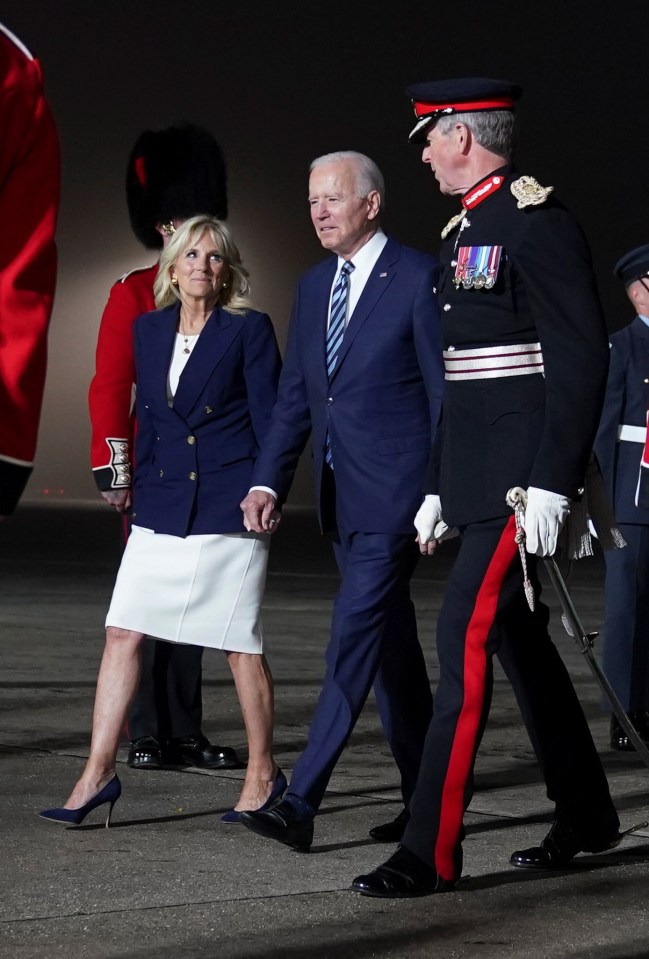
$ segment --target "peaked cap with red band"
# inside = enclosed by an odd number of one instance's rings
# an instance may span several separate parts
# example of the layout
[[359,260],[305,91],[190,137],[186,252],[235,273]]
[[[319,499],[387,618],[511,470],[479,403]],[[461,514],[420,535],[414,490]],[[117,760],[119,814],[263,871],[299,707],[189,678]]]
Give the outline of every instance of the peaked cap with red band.
[[208,131],[194,124],[182,124],[159,130],[147,130],[140,134],[133,147],[127,165],[126,186],[127,202],[132,229],[136,236],[145,247],[152,249],[162,248],[162,239],[155,226],[175,219],[184,220],[200,213],[226,220],[228,211],[225,162],[220,146]]
[[521,87],[508,81],[484,78],[459,78],[415,84],[407,88],[406,95],[411,99],[417,119],[417,123],[409,136],[409,142],[420,143],[425,142],[428,126],[442,116],[470,112],[479,112],[501,110],[513,111],[515,103],[522,93]]

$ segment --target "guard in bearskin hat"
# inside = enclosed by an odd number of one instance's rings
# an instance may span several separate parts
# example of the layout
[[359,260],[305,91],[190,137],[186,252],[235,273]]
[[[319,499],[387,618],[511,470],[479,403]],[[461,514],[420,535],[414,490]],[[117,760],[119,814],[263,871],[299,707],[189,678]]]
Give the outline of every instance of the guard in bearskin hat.
[[[148,249],[162,249],[181,222],[197,214],[209,214],[225,220],[228,211],[225,161],[219,145],[207,131],[190,123],[141,132],[133,147],[127,164],[126,191],[130,222],[135,236]],[[89,406],[92,431],[91,460],[94,477],[103,498],[120,513],[127,513],[131,503],[132,454],[135,424],[132,414],[134,371],[132,324],[138,316],[155,309],[153,290],[158,264],[128,272],[113,285],[101,319],[96,352],[96,372],[89,388]],[[166,765],[194,765],[209,768],[236,768],[239,763],[233,748],[212,745],[202,733],[202,647],[170,644],[147,639],[144,647],[141,685],[129,715],[128,728],[131,744],[127,764],[138,769],[159,769]]]

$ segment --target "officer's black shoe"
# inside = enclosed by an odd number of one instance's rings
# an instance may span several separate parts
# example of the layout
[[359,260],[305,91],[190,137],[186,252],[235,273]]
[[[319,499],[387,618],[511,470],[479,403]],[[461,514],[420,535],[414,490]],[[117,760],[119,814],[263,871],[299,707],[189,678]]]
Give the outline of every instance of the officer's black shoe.
[[187,765],[210,769],[232,769],[240,767],[240,763],[235,751],[231,747],[212,745],[204,735],[200,734],[198,736],[174,739],[168,743],[166,753],[166,762],[171,765]]
[[395,853],[382,865],[369,874],[357,876],[350,887],[362,895],[383,898],[406,898],[430,895],[434,893],[453,890],[455,882],[441,879],[434,870],[407,849],[399,847]]
[[381,842],[399,842],[402,838],[410,818],[409,812],[404,808],[395,819],[387,823],[376,826],[369,830],[369,834],[372,839]]
[[153,737],[147,736],[133,740],[130,745],[127,761],[128,766],[135,769],[156,770],[163,768],[163,760],[162,749],[159,742]]
[[580,833],[557,820],[540,845],[523,850],[515,851],[510,858],[511,865],[521,868],[545,870],[565,867],[579,852],[597,853],[609,850],[617,846],[623,839],[616,826],[613,830]]

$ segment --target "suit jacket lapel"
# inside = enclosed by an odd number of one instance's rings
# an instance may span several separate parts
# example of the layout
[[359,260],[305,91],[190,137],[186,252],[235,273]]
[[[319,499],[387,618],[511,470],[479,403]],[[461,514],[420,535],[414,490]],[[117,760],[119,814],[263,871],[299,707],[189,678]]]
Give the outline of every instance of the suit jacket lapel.
[[338,355],[337,363],[331,377],[331,381],[336,377],[358,333],[361,329],[387,289],[396,274],[399,257],[399,246],[396,241],[389,238],[376,263],[372,270],[357,304],[348,323]]
[[181,375],[173,403],[173,409],[181,416],[186,419],[190,414],[198,397],[240,330],[240,325],[233,322],[232,315],[216,306],[205,325]]
[[179,304],[159,311],[155,319],[155,325],[148,327],[149,335],[146,339],[146,357],[140,360],[138,377],[146,377],[149,381],[152,394],[161,407],[168,406],[167,393],[168,373],[174,348],[176,331],[178,327]]

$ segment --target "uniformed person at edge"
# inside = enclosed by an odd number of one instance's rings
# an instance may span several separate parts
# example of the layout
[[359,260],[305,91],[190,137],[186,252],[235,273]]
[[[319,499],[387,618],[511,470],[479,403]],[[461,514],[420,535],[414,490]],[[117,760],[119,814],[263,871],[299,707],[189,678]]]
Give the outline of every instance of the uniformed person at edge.
[[[610,341],[610,363],[604,408],[595,444],[595,449],[620,529],[627,545],[625,549],[606,551],[603,668],[617,695],[643,740],[649,743],[649,504],[639,505],[639,491],[642,454],[647,437],[646,419],[649,402],[649,244],[629,252],[616,263],[614,273],[623,283],[636,315],[629,325],[612,335]],[[611,715],[610,742],[613,749],[625,751],[635,749],[615,716]]]
[[[422,554],[431,553],[450,528],[457,527],[463,539],[449,579],[436,630],[440,678],[420,772],[401,846],[383,866],[354,880],[353,889],[370,896],[409,897],[452,889],[462,872],[463,815],[471,800],[474,762],[488,715],[492,686],[492,656],[497,651],[518,696],[555,811],[555,823],[541,845],[512,854],[512,865],[527,868],[553,868],[567,864],[578,852],[610,849],[620,841],[619,822],[597,752],[570,678],[548,634],[548,610],[539,600],[537,557],[554,554],[558,536],[582,485],[602,405],[608,361],[607,339],[586,240],[571,214],[531,177],[519,175],[511,166],[515,103],[521,88],[501,80],[464,79],[419,84],[408,89],[418,119],[410,141],[424,143],[422,158],[431,168],[443,193],[462,197],[462,209],[444,229],[440,258],[440,298],[446,373],[442,429],[431,459],[427,495],[415,521]],[[516,485],[529,490],[525,520],[527,564],[536,599],[534,612],[527,604],[512,512],[506,504],[506,492]]]

